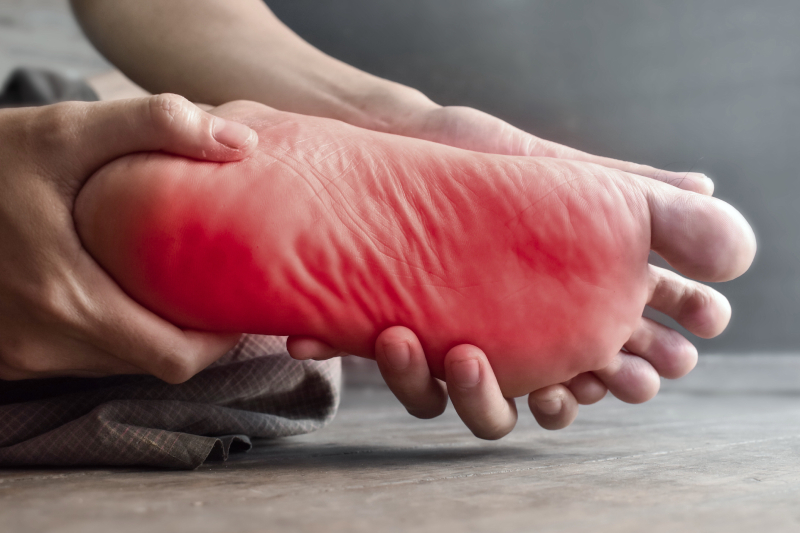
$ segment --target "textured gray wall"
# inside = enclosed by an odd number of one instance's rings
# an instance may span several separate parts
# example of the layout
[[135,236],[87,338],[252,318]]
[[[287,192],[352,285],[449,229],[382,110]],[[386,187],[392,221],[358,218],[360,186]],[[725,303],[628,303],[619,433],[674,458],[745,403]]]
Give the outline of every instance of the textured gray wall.
[[755,266],[744,277],[719,287],[732,301],[735,316],[727,332],[717,340],[697,342],[704,351],[800,350],[800,326],[797,322],[800,287],[800,182],[797,178],[797,154],[800,149],[800,8],[799,0],[548,0],[267,0],[274,12],[299,34],[328,53],[372,73],[416,87],[441,104],[471,105],[496,115],[536,135],[604,155],[652,164],[669,170],[702,170],[716,181],[717,195],[739,208],[752,223],[760,240]]

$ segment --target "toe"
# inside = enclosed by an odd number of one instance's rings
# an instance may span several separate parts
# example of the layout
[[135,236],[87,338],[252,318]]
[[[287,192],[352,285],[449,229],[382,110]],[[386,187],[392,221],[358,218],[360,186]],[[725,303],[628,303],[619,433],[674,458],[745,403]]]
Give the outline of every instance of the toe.
[[709,287],[682,277],[665,269],[650,265],[649,270],[649,292],[647,305],[654,309],[671,317],[690,332],[702,338],[711,338],[720,334],[728,325],[731,315],[731,307],[727,299],[720,293]]
[[594,371],[595,375],[604,383],[614,396],[627,403],[643,403],[653,398],[657,393],[660,387],[660,379],[658,373],[650,363],[638,356],[623,352],[619,352],[608,366],[600,370]]
[[697,363],[698,355],[696,348],[690,342],[677,332],[654,321],[646,318],[642,318],[639,326],[630,337],[624,348],[633,355],[637,355],[652,365],[660,376],[670,379],[676,379],[684,376],[690,372]]
[[639,180],[639,184],[646,191],[651,215],[651,248],[680,272],[692,278],[704,281],[726,281],[737,277],[748,269],[755,256],[756,244],[754,233],[744,217],[730,205],[713,197],[687,192],[652,181]]
[[659,181],[684,190],[706,195],[712,195],[714,191],[714,184],[712,180],[702,173],[692,172],[676,172],[655,168],[651,166],[589,154],[569,147],[535,137],[514,128],[516,140],[515,144],[523,148],[510,153],[518,155],[553,157],[566,160],[590,162],[607,168],[621,170],[634,175]]
[[597,402],[604,398],[608,391],[607,387],[591,372],[585,372],[573,378],[564,384],[571,392],[579,404],[584,405],[589,405]]
[[529,408],[537,421],[543,429],[554,430],[563,429],[571,424],[577,416],[579,408],[577,400],[568,387],[559,384],[546,387],[533,392],[528,397]]

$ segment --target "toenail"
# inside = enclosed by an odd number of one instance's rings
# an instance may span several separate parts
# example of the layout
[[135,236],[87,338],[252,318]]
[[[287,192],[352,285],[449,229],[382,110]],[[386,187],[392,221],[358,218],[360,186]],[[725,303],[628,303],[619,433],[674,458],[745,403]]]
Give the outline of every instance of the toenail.
[[555,397],[555,398],[543,401],[537,401],[536,404],[538,410],[544,414],[552,416],[558,414],[562,409],[562,401],[560,397]]
[[398,343],[390,344],[385,347],[385,358],[389,366],[396,371],[403,371],[409,366],[410,360],[410,352],[408,344],[405,342],[400,342]]
[[467,359],[462,361],[452,363],[450,366],[450,372],[448,377],[451,377],[455,384],[461,387],[475,387],[480,381],[480,371],[478,362],[474,359]]

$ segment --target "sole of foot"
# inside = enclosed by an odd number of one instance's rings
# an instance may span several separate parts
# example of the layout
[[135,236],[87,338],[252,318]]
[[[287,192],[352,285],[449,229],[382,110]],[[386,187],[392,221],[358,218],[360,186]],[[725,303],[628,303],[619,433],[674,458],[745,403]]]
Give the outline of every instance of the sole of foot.
[[[464,343],[477,345],[485,351],[504,394],[514,397],[607,365],[642,328],[642,311],[647,304],[679,317],[701,336],[716,336],[727,323],[725,298],[698,283],[648,265],[648,254],[653,249],[682,274],[700,281],[725,281],[741,275],[749,266],[755,254],[755,236],[743,216],[723,201],[597,165],[550,158],[499,156],[466,151],[420,140],[367,131],[336,121],[284,113],[254,103],[238,102],[216,108],[215,113],[247,124],[260,134],[258,152],[243,161],[223,164],[200,162],[163,154],[137,154],[112,162],[94,175],[81,192],[75,207],[76,226],[87,249],[128,293],[147,308],[178,325],[192,329],[315,337],[352,354],[371,357],[378,334],[387,327],[402,324],[418,334],[434,376],[444,377],[443,357],[451,347]],[[649,343],[669,335],[655,330]]]

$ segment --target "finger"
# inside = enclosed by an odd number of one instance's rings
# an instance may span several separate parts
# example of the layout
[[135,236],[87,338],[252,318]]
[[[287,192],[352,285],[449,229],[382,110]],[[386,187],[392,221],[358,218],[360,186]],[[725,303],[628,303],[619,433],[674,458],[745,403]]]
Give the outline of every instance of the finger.
[[707,286],[684,278],[666,269],[649,265],[649,293],[647,305],[671,317],[690,332],[703,338],[711,338],[720,334],[728,325],[731,315],[731,307],[728,301],[722,294]]
[[564,384],[569,390],[575,398],[578,404],[585,405],[590,405],[599,401],[604,398],[608,391],[607,387],[591,372],[585,372],[573,378]]
[[503,396],[493,372],[484,353],[473,345],[459,345],[450,350],[445,357],[445,370],[448,393],[459,416],[476,437],[492,440],[501,438],[511,431],[516,424],[517,412],[515,403]]
[[409,413],[418,418],[427,419],[436,417],[443,413],[447,405],[447,391],[442,382],[432,377],[427,362],[424,352],[415,334],[405,327],[396,326],[389,328],[381,333],[376,341],[376,360],[380,371],[387,385]]
[[[232,161],[242,159],[257,146],[257,134],[247,126],[205,112],[182,97],[170,93],[142,98],[106,102],[57,104],[43,109],[47,114],[40,127],[52,131],[59,131],[68,136],[60,146],[64,159],[72,162],[76,176],[86,177],[107,162],[130,153],[142,151],[164,151],[197,159],[215,161]],[[80,142],[80,150],[75,149],[75,142]]]
[[650,363],[638,356],[623,352],[619,352],[608,366],[600,370],[594,371],[595,375],[601,380],[615,397],[627,403],[643,403],[653,398],[657,393],[660,387],[660,379],[658,373]]
[[533,392],[529,395],[528,400],[529,407],[534,417],[543,428],[550,430],[562,429],[570,425],[576,418],[579,410],[578,402],[570,390],[561,384],[546,387]]
[[287,340],[287,350],[294,359],[301,360],[327,360],[336,357],[347,355],[325,343],[314,338],[302,336],[290,336]]
[[240,334],[221,334],[186,330],[182,330],[154,314],[131,299],[86,255],[80,269],[90,288],[85,291],[85,296],[72,304],[77,308],[74,314],[81,317],[83,323],[75,325],[77,330],[84,331],[87,338],[83,340],[108,353],[169,383],[182,383],[232,349],[238,341]]
[[755,256],[756,244],[754,233],[742,215],[731,206],[715,198],[685,192],[650,181],[645,183],[640,180],[635,183],[646,193],[651,217],[651,248],[682,274],[701,281],[726,281],[737,277],[748,269]]
[[698,359],[698,353],[694,345],[676,331],[647,318],[642,317],[639,326],[634,332],[624,346],[625,350],[649,362],[660,376],[670,379],[675,379],[685,376],[695,367]]

